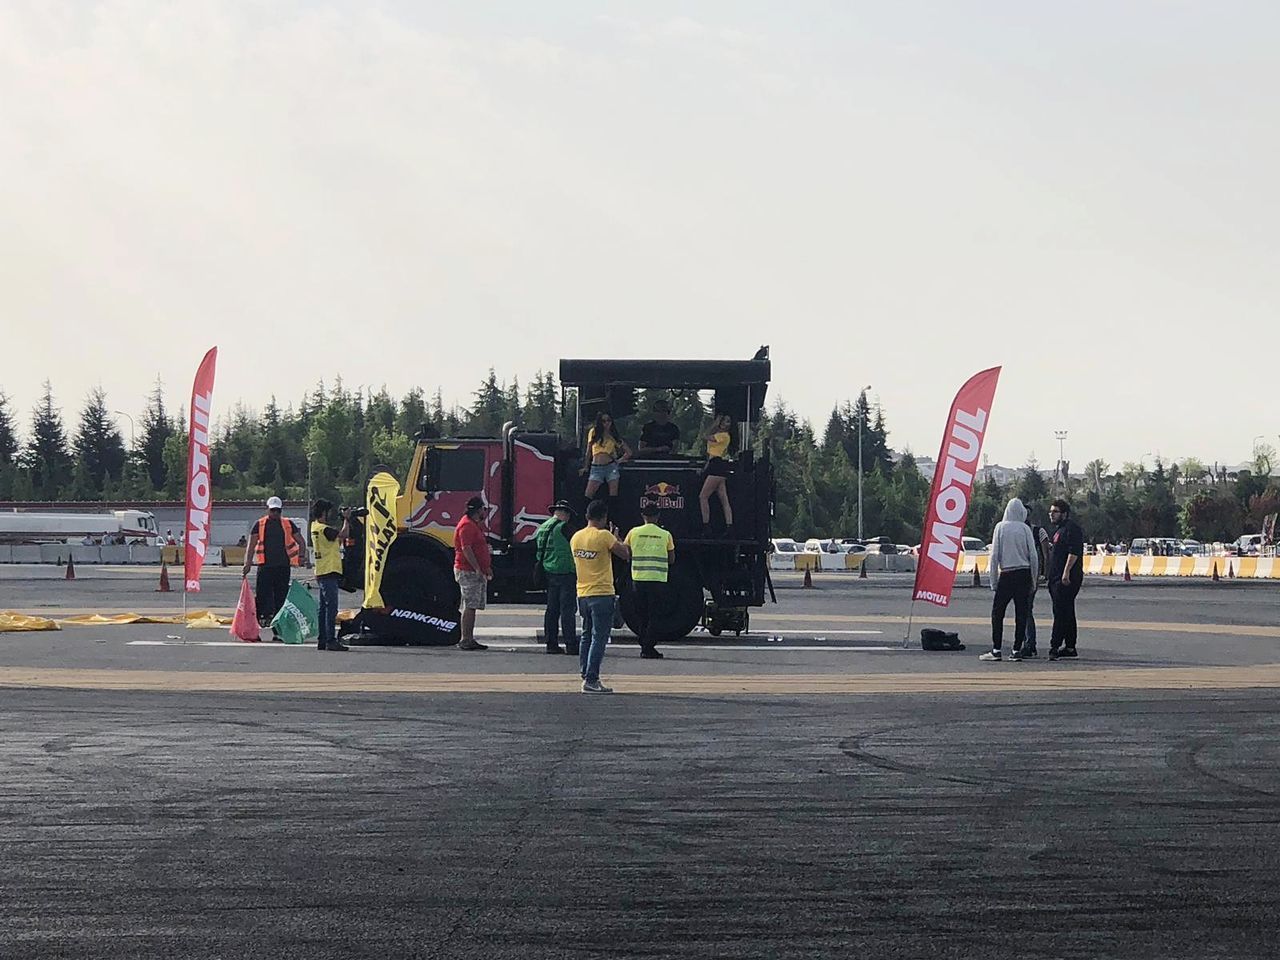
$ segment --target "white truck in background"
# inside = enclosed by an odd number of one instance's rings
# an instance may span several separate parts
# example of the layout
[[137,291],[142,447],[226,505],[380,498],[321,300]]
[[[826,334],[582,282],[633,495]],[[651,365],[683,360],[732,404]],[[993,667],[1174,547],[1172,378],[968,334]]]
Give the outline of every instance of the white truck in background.
[[0,511],[0,544],[81,543],[87,536],[94,544],[101,544],[105,538],[108,543],[158,545],[159,533],[155,517],[152,513],[134,510],[121,510],[99,513],[20,512],[15,511]]

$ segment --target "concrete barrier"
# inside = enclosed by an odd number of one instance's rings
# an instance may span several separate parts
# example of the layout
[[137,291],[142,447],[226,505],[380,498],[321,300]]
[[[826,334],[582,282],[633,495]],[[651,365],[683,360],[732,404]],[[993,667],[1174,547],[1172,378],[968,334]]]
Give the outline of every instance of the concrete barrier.
[[54,563],[65,562],[71,555],[72,546],[65,544],[40,544],[38,548],[40,556],[40,562],[47,563]]
[[98,564],[102,562],[100,552],[101,548],[97,546],[75,545],[71,546],[70,554],[76,564]]
[[9,563],[13,562],[12,557],[12,548],[8,545],[0,545],[0,563]]
[[43,562],[40,545],[13,545],[11,549],[12,562],[30,564]]
[[225,546],[220,548],[222,553],[226,558],[227,566],[242,566],[245,558],[246,548],[241,546]]
[[790,553],[776,553],[769,556],[769,569],[776,571],[794,571],[796,568],[796,554]]
[[99,548],[101,562],[105,564],[126,564],[130,562],[130,550],[128,546],[122,545],[107,545]]
[[140,564],[159,564],[161,560],[161,548],[153,546],[142,545],[138,544],[129,547],[130,562]]

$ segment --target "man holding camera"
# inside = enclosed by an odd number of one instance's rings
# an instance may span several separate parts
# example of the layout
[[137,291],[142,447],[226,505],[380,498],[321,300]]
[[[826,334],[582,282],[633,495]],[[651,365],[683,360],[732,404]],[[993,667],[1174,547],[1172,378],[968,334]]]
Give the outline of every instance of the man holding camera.
[[322,498],[316,500],[312,507],[310,528],[311,540],[315,554],[315,570],[319,593],[319,650],[344,651],[350,649],[337,638],[336,627],[339,589],[342,573],[342,561],[341,544],[349,537],[349,510],[343,509],[341,530],[331,524],[334,511],[333,503]]

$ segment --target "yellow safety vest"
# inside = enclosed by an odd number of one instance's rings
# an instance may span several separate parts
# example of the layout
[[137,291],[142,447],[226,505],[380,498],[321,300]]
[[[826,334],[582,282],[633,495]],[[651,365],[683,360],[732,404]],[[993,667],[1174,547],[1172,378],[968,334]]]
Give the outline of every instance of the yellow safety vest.
[[336,539],[330,540],[324,535],[328,525],[321,521],[313,521],[311,525],[311,539],[315,554],[315,573],[316,577],[332,574],[342,574],[342,558],[340,542]]
[[632,551],[631,572],[633,581],[656,582],[668,582],[668,550],[674,544],[670,532],[655,524],[644,524],[631,530],[628,534],[626,540]]

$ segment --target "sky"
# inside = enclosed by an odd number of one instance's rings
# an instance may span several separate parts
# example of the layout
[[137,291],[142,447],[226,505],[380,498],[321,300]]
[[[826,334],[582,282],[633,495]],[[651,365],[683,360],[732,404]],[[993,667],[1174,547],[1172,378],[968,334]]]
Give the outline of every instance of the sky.
[[301,2],[8,0],[0,14],[0,324],[8,358],[0,383],[24,425],[47,377],[69,422],[97,384],[113,407],[138,414],[157,374],[176,409],[207,346],[220,347],[214,410],[298,399],[321,380],[404,392],[415,385],[465,404],[489,368],[524,381],[566,357],[745,358],[770,343],[776,396],[821,429],[832,407],[868,385],[885,408],[892,445],[933,456],[954,391],[976,370],[1004,366],[985,450],[993,463],[1053,462],[1061,429],[1074,470],[1089,459],[1245,461],[1256,437],[1280,444],[1276,397],[1280,301],[1280,4],[1136,0],[1125,2],[612,2]]

